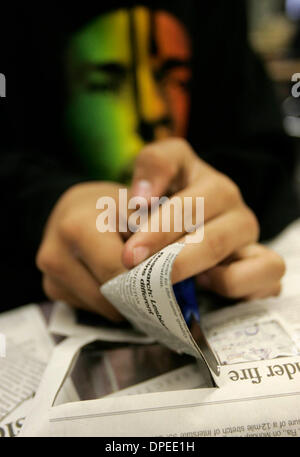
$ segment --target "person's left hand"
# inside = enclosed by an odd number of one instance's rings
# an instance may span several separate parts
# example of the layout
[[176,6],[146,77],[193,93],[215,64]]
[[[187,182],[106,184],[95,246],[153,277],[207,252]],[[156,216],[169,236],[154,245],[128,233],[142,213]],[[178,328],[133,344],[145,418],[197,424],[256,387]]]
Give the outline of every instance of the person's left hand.
[[216,266],[197,276],[197,283],[205,289],[210,290],[223,296],[229,298],[248,300],[280,295],[281,290],[281,285],[280,281],[285,271],[284,263],[281,257],[274,251],[260,244],[252,244],[238,250],[230,257]]
[[[186,196],[194,198],[200,196],[205,198],[205,233],[203,241],[193,244],[186,244],[174,262],[172,273],[172,282],[176,283],[192,276],[198,276],[199,283],[204,287],[229,298],[257,298],[280,294],[280,281],[285,271],[284,261],[278,254],[257,243],[259,235],[259,226],[253,211],[246,205],[238,188],[231,179],[219,172],[199,158],[185,140],[174,138],[151,144],[145,147],[139,155],[136,163],[132,185],[132,195],[145,197],[150,203],[150,197],[171,194],[170,203],[175,196],[183,200]],[[125,266],[130,269],[172,242],[184,242],[186,233],[179,233],[172,230],[167,233],[160,230],[156,232],[144,232],[140,230],[128,239],[123,249],[122,259]]]

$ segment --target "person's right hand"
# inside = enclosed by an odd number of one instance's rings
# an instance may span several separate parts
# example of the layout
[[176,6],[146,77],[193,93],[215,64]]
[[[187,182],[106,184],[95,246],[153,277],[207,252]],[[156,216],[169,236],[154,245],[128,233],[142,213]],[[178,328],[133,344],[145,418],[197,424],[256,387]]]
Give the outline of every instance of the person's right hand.
[[115,322],[121,321],[123,318],[115,308],[104,298],[99,289],[101,284],[125,270],[121,260],[121,255],[124,243],[119,233],[106,232],[101,234],[96,227],[96,220],[97,216],[96,203],[101,196],[109,196],[118,202],[118,193],[120,186],[114,183],[100,182],[90,182],[76,185],[67,190],[60,198],[54,208],[47,222],[42,241],[38,251],[36,260],[38,268],[43,272],[43,287],[46,294],[51,300],[62,300],[73,306],[95,312]]

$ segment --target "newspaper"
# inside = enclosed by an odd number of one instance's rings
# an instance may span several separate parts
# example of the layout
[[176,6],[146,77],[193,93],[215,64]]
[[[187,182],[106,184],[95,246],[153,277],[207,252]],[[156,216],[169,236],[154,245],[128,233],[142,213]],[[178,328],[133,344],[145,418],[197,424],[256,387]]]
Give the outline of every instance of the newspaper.
[[[56,347],[34,402],[31,414],[27,417],[21,436],[175,436],[182,437],[211,436],[300,436],[300,349],[299,342],[300,312],[300,295],[290,290],[283,297],[255,301],[226,308],[203,316],[201,324],[209,348],[216,359],[219,370],[218,374],[210,367],[218,387],[208,387],[197,366],[193,365],[194,374],[199,373],[199,386],[193,375],[187,380],[184,375],[192,368],[188,366],[178,370],[183,375],[176,386],[176,371],[139,384],[103,398],[57,404],[57,399],[75,360],[82,348],[98,338],[98,333],[71,337]],[[165,249],[125,275],[119,276],[102,287],[102,291],[132,323],[138,330],[146,332],[174,350],[186,352],[202,361],[203,352],[197,341],[182,321],[183,317],[172,292],[170,277],[172,265],[182,246],[175,244]],[[299,259],[294,258],[294,267],[299,268]]]
[[[0,330],[6,341],[6,350],[5,357],[0,358],[0,437],[12,437],[17,435],[23,424],[25,417],[28,413],[32,405],[33,398],[38,387],[47,364],[50,358],[54,345],[48,333],[43,316],[37,305],[27,305],[0,315]],[[69,380],[61,392],[60,401],[64,402],[78,399],[74,387]]]
[[[258,300],[221,309],[221,310],[203,316],[202,325],[205,333],[216,353],[220,364],[223,365],[232,364],[254,360],[273,359],[279,357],[299,355],[300,351],[299,339],[298,335],[300,324],[300,311],[299,296],[287,298],[282,301],[276,299]],[[292,321],[289,316],[295,316]]]
[[199,325],[195,321],[190,332],[180,308],[176,300],[171,281],[171,274],[174,261],[184,246],[182,243],[175,243],[163,249],[133,269],[110,280],[101,287],[101,292],[135,327],[171,349],[179,353],[185,353],[203,361],[211,372],[211,374],[217,383],[219,369],[215,355],[209,346]]
[[222,388],[209,388],[129,395],[56,405],[55,400],[80,348],[97,338],[91,335],[90,337],[77,337],[69,338],[56,347],[35,399],[32,411],[25,421],[21,436],[176,436],[184,437],[211,436],[300,436],[300,360],[298,356],[248,362],[222,366],[222,375],[226,382]]

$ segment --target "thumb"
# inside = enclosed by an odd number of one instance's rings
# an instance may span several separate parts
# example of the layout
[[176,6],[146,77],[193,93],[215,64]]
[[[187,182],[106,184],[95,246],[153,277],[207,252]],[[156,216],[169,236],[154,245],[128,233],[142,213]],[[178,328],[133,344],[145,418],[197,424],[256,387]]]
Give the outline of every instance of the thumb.
[[182,166],[183,159],[182,156],[174,157],[177,156],[174,147],[176,140],[166,140],[150,144],[141,150],[136,160],[131,188],[131,192],[132,196],[139,196],[145,198],[150,203],[151,197],[159,197],[172,190],[175,184]]

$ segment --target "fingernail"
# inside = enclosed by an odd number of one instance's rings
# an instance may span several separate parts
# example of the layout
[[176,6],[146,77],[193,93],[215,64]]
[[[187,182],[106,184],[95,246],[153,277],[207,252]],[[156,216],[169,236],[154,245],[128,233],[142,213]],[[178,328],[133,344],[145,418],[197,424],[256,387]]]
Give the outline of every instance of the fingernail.
[[149,256],[150,252],[149,248],[141,246],[142,247],[137,247],[133,249],[133,257],[134,267],[142,262]]
[[211,281],[209,275],[205,273],[203,273],[197,277],[197,281],[199,285],[204,287],[205,288],[209,288],[211,284]]
[[148,199],[150,199],[152,194],[152,186],[150,181],[146,180],[140,180],[135,184],[133,192],[135,196],[139,196]]

